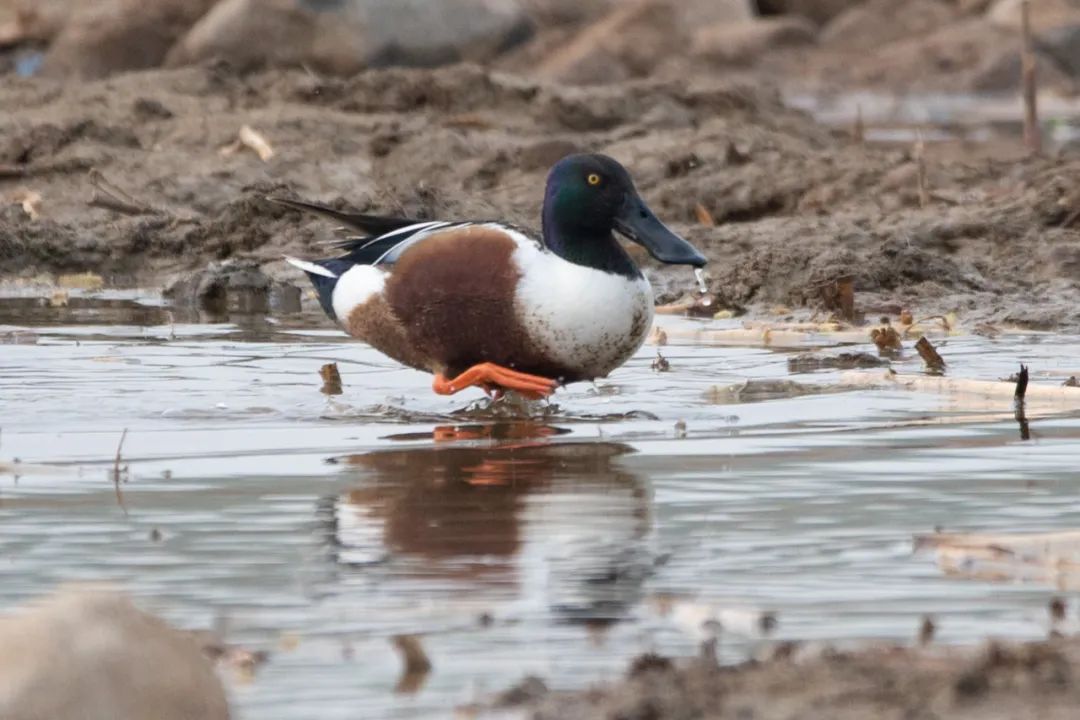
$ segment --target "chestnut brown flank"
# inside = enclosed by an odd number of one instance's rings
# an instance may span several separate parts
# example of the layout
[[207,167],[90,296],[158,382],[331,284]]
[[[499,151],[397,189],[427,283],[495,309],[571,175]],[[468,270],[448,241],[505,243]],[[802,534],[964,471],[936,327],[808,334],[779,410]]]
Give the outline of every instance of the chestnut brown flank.
[[380,351],[408,365],[433,372],[443,372],[452,377],[479,363],[488,362],[547,377],[573,379],[571,371],[550,361],[531,341],[515,313],[514,298],[520,274],[511,257],[517,246],[511,237],[497,230],[476,226],[434,234],[403,253],[389,276],[383,295],[358,308],[350,319],[350,333],[367,340]]

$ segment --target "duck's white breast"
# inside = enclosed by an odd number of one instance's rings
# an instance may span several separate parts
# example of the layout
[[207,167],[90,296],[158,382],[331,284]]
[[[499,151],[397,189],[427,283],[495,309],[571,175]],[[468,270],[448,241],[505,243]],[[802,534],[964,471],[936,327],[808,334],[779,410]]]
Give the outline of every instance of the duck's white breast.
[[541,250],[533,242],[520,244],[512,257],[521,273],[515,298],[517,314],[529,336],[552,361],[580,371],[585,377],[603,377],[630,358],[642,344],[652,323],[654,306],[651,284],[644,277],[630,278],[571,263],[551,252]]

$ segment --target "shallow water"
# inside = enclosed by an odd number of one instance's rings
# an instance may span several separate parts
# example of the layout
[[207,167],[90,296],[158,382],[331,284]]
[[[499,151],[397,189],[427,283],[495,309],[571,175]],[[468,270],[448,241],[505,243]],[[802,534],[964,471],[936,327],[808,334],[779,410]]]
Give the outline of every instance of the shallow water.
[[[1080,412],[1030,417],[1031,440],[1023,441],[1011,410],[903,391],[865,390],[789,396],[784,392],[743,393],[741,402],[714,404],[708,389],[753,380],[835,384],[837,372],[789,373],[789,352],[755,347],[666,346],[671,372],[653,372],[650,345],[606,382],[573,386],[523,420],[520,408],[485,408],[478,394],[447,399],[431,394],[427,376],[401,368],[312,318],[237,318],[232,322],[176,325],[155,297],[116,291],[58,308],[16,300],[0,301],[0,331],[0,603],[5,608],[72,579],[116,582],[182,627],[226,627],[228,640],[273,653],[253,680],[232,688],[242,718],[446,717],[455,707],[535,673],[564,688],[619,675],[630,657],[646,650],[692,653],[699,639],[657,599],[673,595],[726,608],[775,611],[778,638],[911,638],[924,612],[934,614],[943,641],[1044,635],[1045,605],[1054,588],[966,581],[944,577],[929,556],[912,554],[912,535],[932,530],[1033,531],[1080,528],[1075,469],[1080,458]],[[1025,361],[1036,383],[1056,384],[1080,371],[1080,338],[1032,334],[952,337],[938,346],[956,376],[990,379],[1007,376]],[[416,693],[398,687],[400,662],[389,640],[398,633],[419,633],[436,669]],[[727,660],[743,659],[762,640],[738,627],[721,644]],[[345,394],[324,397],[317,370],[327,362],[339,363]],[[114,486],[117,445],[125,428],[119,487]],[[916,373],[921,366],[914,353],[893,368]],[[692,321],[663,318],[664,327],[690,326]]]

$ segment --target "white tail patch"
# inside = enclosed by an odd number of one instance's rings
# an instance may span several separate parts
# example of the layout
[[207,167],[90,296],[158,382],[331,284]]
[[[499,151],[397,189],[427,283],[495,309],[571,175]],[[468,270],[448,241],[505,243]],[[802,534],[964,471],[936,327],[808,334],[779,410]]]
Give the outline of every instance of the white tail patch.
[[306,272],[330,278],[339,277],[328,269],[317,264],[286,255],[284,258],[288,263]]
[[378,268],[368,265],[355,265],[341,275],[332,293],[332,302],[335,314],[341,323],[347,323],[353,311],[384,289],[386,273]]

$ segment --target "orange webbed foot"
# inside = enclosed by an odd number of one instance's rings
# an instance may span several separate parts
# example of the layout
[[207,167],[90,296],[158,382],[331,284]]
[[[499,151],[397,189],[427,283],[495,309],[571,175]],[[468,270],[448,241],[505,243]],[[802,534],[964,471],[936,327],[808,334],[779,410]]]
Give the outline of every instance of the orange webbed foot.
[[478,386],[491,394],[502,390],[515,392],[529,399],[542,399],[552,394],[558,386],[558,381],[540,376],[524,373],[491,363],[481,363],[470,368],[456,377],[448,380],[441,372],[436,374],[433,383],[433,389],[437,394],[450,395],[472,386]]

